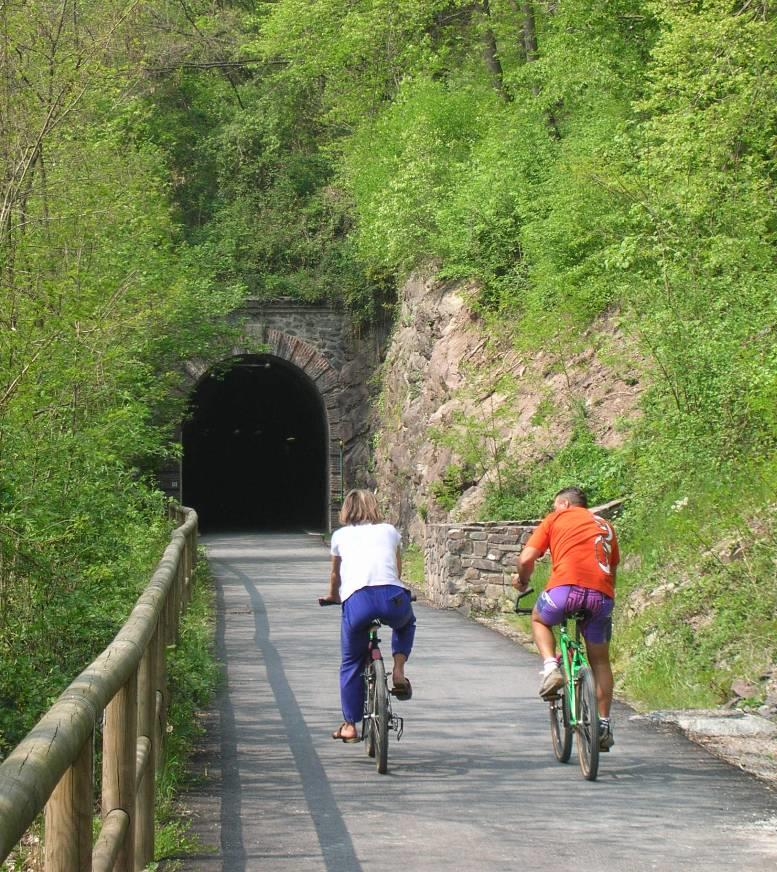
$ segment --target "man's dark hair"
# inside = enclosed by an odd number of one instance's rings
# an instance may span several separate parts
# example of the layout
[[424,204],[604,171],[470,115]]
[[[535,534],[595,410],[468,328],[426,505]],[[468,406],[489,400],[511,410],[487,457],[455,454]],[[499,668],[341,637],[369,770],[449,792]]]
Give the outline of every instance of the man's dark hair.
[[588,502],[585,492],[579,487],[574,486],[570,487],[564,488],[555,495],[554,499],[563,498],[568,500],[573,505],[588,508]]

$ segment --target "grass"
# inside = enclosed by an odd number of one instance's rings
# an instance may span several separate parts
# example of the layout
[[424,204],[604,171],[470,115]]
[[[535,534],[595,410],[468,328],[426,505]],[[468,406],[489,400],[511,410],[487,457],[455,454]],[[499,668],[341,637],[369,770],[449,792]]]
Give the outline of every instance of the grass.
[[615,668],[622,690],[642,708],[708,707],[726,702],[734,679],[746,679],[764,691],[754,701],[764,696],[766,676],[777,674],[777,506],[774,502],[774,480],[769,470],[743,470],[741,480],[721,479],[704,482],[675,502],[627,533],[622,550],[627,557],[625,570],[619,574],[613,650]]
[[402,573],[404,580],[419,590],[425,590],[426,584],[424,566],[424,555],[423,550],[419,545],[412,543],[405,550],[402,556]]
[[[204,849],[189,831],[189,824],[182,818],[176,805],[176,795],[188,782],[187,763],[197,740],[202,733],[197,715],[211,700],[220,679],[220,670],[213,657],[212,647],[214,616],[211,579],[208,565],[204,558],[199,561],[195,573],[192,599],[181,623],[178,643],[169,656],[169,677],[171,693],[171,706],[169,710],[164,767],[158,777],[157,794],[155,857],[157,861]],[[172,869],[171,864],[165,863],[165,869]]]

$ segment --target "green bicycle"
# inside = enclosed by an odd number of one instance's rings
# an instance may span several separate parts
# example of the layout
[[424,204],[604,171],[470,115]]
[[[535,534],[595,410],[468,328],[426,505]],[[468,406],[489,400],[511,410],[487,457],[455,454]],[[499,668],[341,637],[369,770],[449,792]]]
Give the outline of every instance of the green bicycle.
[[[560,667],[565,680],[558,693],[548,697],[552,743],[556,759],[562,763],[567,763],[571,757],[572,737],[576,733],[578,759],[583,776],[591,782],[597,779],[599,764],[599,719],[595,681],[593,672],[588,662],[581,637],[580,622],[586,616],[581,612],[575,612],[567,618],[575,621],[575,633],[574,638],[569,634],[566,619],[559,627]],[[519,606],[521,599],[534,591],[530,588],[518,595],[514,611],[518,614],[531,615],[532,609]]]

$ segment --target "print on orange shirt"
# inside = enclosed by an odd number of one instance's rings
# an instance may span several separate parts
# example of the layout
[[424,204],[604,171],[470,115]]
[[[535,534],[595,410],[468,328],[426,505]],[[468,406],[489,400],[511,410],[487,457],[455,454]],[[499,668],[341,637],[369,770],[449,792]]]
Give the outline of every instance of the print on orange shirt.
[[552,571],[546,589],[567,585],[576,585],[601,591],[610,597],[614,597],[613,570],[617,567],[620,558],[617,540],[614,530],[606,520],[594,515],[587,509],[575,505],[547,515],[525,543],[543,553],[550,549],[552,564]]

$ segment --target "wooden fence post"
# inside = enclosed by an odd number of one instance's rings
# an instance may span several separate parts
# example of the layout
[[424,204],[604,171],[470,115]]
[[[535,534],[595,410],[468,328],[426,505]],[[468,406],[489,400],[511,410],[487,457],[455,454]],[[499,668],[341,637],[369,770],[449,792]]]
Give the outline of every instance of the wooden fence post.
[[92,862],[93,773],[93,733],[85,743],[78,757],[56,786],[45,808],[45,872],[91,872]]
[[106,708],[103,744],[103,788],[102,803],[103,821],[112,811],[121,810],[128,815],[129,825],[114,868],[116,872],[135,872],[134,825],[136,794],[137,712],[137,671],[134,671],[127,683],[117,693]]
[[168,645],[176,645],[178,638],[178,618],[181,600],[181,584],[183,575],[184,555],[182,550],[179,554],[172,586],[169,597],[170,607],[168,615],[169,621]]
[[154,807],[156,766],[154,758],[157,752],[156,743],[156,729],[157,633],[156,629],[142,659],[138,670],[137,731],[139,744],[145,737],[150,747],[149,759],[143,771],[138,774],[137,797],[135,823],[135,845],[136,867],[141,870],[153,859],[154,849]]
[[155,719],[154,728],[154,762],[157,773],[161,769],[164,759],[164,740],[166,728],[167,706],[167,609],[165,605],[160,614],[155,635],[156,650],[155,665],[156,674],[155,681],[156,697],[154,703],[154,715]]

